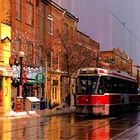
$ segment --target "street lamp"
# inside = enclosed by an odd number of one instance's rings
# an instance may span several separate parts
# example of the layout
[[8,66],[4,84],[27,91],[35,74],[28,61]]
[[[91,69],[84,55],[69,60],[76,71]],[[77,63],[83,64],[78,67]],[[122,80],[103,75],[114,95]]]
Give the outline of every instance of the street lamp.
[[22,63],[24,55],[24,52],[22,51],[19,52],[20,64],[20,80],[19,85],[18,92],[16,100],[15,109],[16,112],[22,112],[23,110],[23,103],[22,90],[22,74],[23,68]]
[[22,63],[24,55],[24,52],[22,51],[19,52],[20,64],[20,76],[19,89],[18,96],[21,96],[22,98],[22,72],[23,70]]

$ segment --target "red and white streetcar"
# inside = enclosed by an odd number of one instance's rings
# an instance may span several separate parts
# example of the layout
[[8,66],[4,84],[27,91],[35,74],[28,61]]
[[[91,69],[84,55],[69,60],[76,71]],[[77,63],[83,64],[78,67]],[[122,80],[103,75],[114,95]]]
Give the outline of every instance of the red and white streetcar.
[[80,68],[78,72],[77,78],[76,105],[77,111],[78,113],[82,113],[100,115],[111,115],[135,110],[137,107],[137,85],[136,80],[135,78],[128,75],[127,73],[115,71],[116,70],[110,70],[98,68]]

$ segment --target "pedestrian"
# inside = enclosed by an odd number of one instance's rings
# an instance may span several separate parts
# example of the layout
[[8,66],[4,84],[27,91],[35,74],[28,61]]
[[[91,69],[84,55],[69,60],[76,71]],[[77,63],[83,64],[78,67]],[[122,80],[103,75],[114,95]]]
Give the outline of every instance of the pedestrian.
[[69,93],[66,98],[65,100],[69,107],[70,107],[71,102],[70,98],[71,99],[70,93]]
[[76,94],[73,94],[74,98],[74,106],[76,106]]
[[52,109],[51,102],[51,100],[49,100],[49,109]]

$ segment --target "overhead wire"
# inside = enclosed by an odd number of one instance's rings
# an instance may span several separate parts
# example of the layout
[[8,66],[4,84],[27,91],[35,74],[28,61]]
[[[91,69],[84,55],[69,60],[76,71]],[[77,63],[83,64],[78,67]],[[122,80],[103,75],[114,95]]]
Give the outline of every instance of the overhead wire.
[[129,33],[129,35],[130,33],[133,38],[135,38],[140,44],[140,39],[135,35],[133,31],[131,31],[131,29],[127,26],[126,26],[125,22],[122,22],[118,16],[115,16],[117,15],[112,12],[109,13],[124,27]]

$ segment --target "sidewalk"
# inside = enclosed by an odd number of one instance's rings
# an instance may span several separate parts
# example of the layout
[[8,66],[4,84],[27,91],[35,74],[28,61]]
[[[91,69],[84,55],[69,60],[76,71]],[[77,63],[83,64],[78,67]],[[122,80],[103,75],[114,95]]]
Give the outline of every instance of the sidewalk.
[[0,120],[5,119],[9,119],[24,118],[38,117],[45,116],[51,116],[65,114],[72,113],[76,112],[76,108],[74,107],[68,107],[68,105],[64,103],[61,104],[57,106],[52,109],[49,109],[39,110],[24,112],[26,111],[21,112],[17,112],[13,111],[8,112],[2,115],[0,115]]

